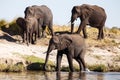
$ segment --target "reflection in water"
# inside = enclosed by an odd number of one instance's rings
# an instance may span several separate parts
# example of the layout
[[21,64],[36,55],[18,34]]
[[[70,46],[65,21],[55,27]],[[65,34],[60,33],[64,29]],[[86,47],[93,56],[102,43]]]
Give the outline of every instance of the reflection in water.
[[[69,72],[68,75],[65,76],[69,76],[67,77],[63,77],[66,75],[62,72],[64,74],[61,74],[61,72],[56,72],[56,80],[63,80],[63,79],[66,80],[77,80],[81,79],[82,80],[86,80],[85,77],[85,73],[79,72],[80,73],[73,72]],[[75,73],[76,73],[76,74],[75,75]],[[73,74],[74,74],[74,75],[73,76]],[[65,78],[66,79],[64,79],[64,78]]]
[[32,71],[33,72],[29,72],[15,73],[0,73],[0,80],[120,80],[120,73],[114,73],[116,72],[112,73],[114,72],[110,73],[103,73],[91,72],[85,73],[87,72],[38,72],[40,71],[36,72]]

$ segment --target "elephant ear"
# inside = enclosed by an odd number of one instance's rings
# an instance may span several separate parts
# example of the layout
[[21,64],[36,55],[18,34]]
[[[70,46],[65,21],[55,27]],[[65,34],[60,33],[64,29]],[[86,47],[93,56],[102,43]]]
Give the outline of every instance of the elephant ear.
[[66,35],[59,37],[60,39],[60,43],[59,50],[62,50],[69,47],[72,42],[72,38],[68,35]]
[[16,22],[18,26],[20,26],[23,30],[25,27],[25,19],[21,17],[20,17],[18,18],[17,18]]
[[84,3],[81,7],[82,17],[84,19],[88,18],[91,14],[92,14],[93,10],[92,6],[85,4]]
[[59,44],[59,41],[60,43],[58,36],[60,35],[54,35],[52,38],[53,41],[52,42],[56,43],[54,44]]

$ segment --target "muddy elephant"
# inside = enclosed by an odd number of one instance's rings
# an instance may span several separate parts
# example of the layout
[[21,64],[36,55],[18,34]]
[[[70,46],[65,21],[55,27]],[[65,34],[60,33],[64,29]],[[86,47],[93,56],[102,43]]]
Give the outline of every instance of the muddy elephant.
[[89,26],[94,27],[98,29],[99,31],[98,35],[98,39],[103,39],[104,37],[103,27],[104,27],[106,19],[107,18],[105,10],[103,8],[96,5],[94,5],[82,4],[84,5],[76,6],[73,7],[71,13],[72,11],[71,20],[71,33],[73,33],[74,23],[74,21],[78,18],[80,18],[81,22],[78,29],[76,33],[78,33],[78,35],[81,31],[82,29],[84,37],[85,38],[87,38],[86,29],[86,25],[91,25]]
[[70,71],[74,71],[73,64],[73,59],[75,59],[78,63],[80,68],[80,72],[81,70],[85,70],[86,68],[85,62],[84,58],[86,49],[84,40],[80,35],[76,34],[64,34],[60,35],[55,35],[50,39],[48,48],[46,56],[45,63],[43,69],[46,70],[46,65],[48,61],[49,55],[49,54],[52,50],[57,49],[57,56],[56,61],[57,59],[56,67],[56,71],[60,71],[61,61],[63,55],[64,53],[67,57],[69,65]]
[[29,43],[35,44],[36,39],[37,41],[38,29],[38,22],[36,18],[34,17],[29,17],[25,19],[26,31],[26,41],[29,46]]
[[22,34],[23,44],[25,42],[25,38],[26,34],[25,35],[26,31],[25,19],[21,17],[18,17],[16,21],[17,25],[21,28],[22,32]]
[[38,21],[39,26],[38,29],[38,34],[39,32],[38,37],[40,38],[41,37],[45,37],[45,30],[47,25],[48,27],[49,31],[50,30],[52,37],[54,35],[53,28],[53,15],[51,10],[45,5],[38,6],[36,5],[32,5],[34,6],[30,6],[26,8],[24,12],[25,14],[25,18],[31,17],[35,17]]

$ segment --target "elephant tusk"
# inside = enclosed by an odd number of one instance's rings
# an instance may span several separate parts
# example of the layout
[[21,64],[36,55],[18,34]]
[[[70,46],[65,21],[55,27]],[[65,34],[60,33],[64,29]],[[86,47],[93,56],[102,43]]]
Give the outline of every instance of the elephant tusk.
[[67,22],[70,23],[72,21]]
[[74,22],[70,23],[73,24],[74,24]]

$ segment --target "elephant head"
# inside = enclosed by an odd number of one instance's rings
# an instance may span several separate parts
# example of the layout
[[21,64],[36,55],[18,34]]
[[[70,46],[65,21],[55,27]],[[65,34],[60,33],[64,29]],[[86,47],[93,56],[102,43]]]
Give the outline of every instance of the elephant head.
[[17,18],[16,22],[19,27],[24,31],[26,29],[25,24],[25,19],[21,17],[20,17],[18,18]]
[[72,42],[72,40],[70,36],[66,34],[67,35],[61,36],[63,35],[56,35],[52,36],[52,37],[49,42],[48,50],[47,51],[45,63],[43,68],[44,68],[45,71],[46,69],[46,65],[49,57],[49,53],[53,50],[57,49],[58,50],[63,50],[68,48]]
[[[80,6],[75,6],[73,7],[71,13],[72,11],[71,20],[71,33],[73,33],[74,21],[79,17],[81,21],[86,20],[84,19],[88,19],[88,17],[92,14],[93,10],[93,9],[90,5],[84,4]],[[88,21],[87,22],[88,24]]]
[[34,7],[29,6],[29,7],[26,8],[24,12],[25,14],[25,18],[32,17],[36,14],[33,13],[35,13],[34,9],[35,11]]
[[[69,47],[72,42],[72,40],[70,36],[66,34],[65,36],[61,35],[57,35],[53,36],[50,40],[49,45],[47,52],[48,53],[49,53],[53,50],[55,49],[60,50],[62,50]],[[67,35],[67,36],[66,37],[66,35]]]

